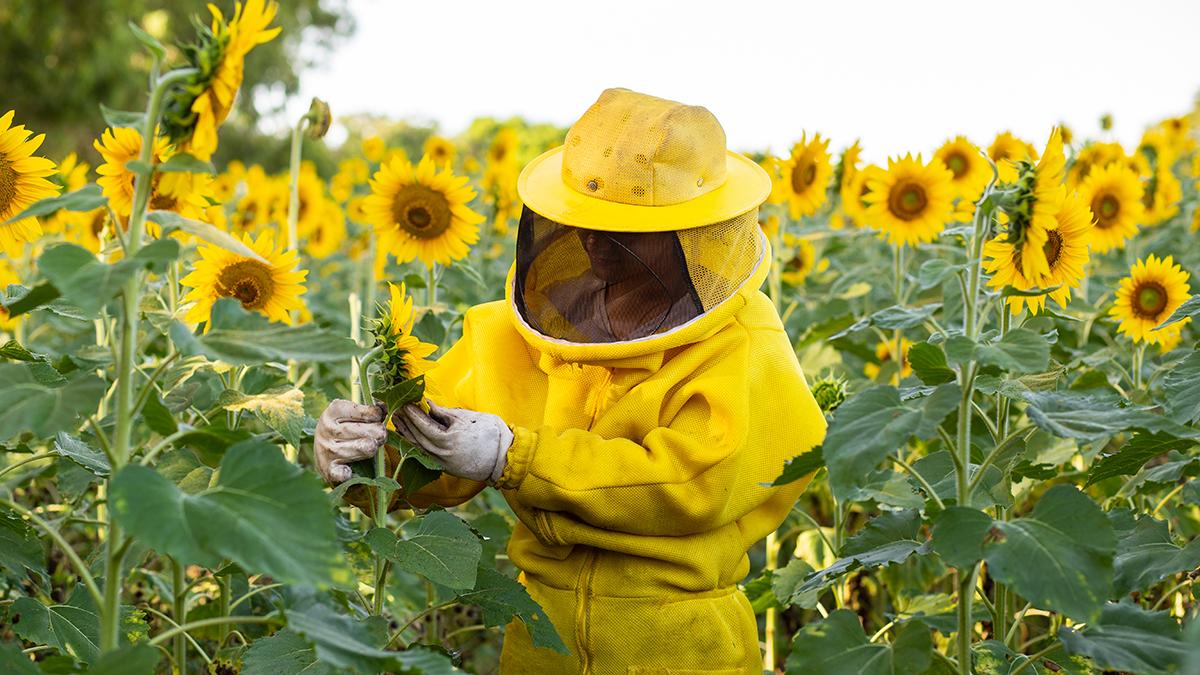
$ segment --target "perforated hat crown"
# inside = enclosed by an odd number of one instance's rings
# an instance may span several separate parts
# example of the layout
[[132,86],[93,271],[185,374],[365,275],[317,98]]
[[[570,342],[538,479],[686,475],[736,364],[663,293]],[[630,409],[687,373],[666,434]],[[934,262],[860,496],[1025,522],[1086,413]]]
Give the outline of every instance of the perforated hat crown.
[[741,215],[763,203],[770,191],[770,180],[765,171],[747,158],[726,148],[726,134],[715,116],[704,107],[685,104],[621,88],[608,88],[569,130],[564,145],[544,153],[526,166],[518,180],[518,190],[524,202],[543,216],[565,224],[594,229],[626,231],[651,231],[697,227]]

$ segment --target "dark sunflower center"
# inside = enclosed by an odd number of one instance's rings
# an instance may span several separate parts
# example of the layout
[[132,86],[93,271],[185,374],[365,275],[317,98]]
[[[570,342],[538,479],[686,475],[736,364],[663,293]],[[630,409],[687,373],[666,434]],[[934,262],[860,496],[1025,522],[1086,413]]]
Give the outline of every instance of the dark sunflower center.
[[945,162],[952,173],[955,179],[961,178],[967,171],[969,167],[968,159],[959,152],[954,152],[946,157]]
[[1003,148],[998,150],[993,154],[992,158],[995,162],[999,162],[1010,158],[1011,152],[1007,148]]
[[792,171],[791,179],[791,183],[793,191],[798,194],[803,193],[814,182],[817,169],[815,162],[803,160],[803,164],[797,164]]
[[920,185],[912,182],[899,184],[892,188],[888,198],[889,209],[894,216],[905,221],[911,221],[921,216],[927,205],[927,198],[924,188]]
[[103,230],[106,219],[105,209],[98,209],[93,216],[90,225],[90,229],[95,237],[99,238]]
[[177,201],[175,198],[164,194],[154,193],[150,201],[150,208],[153,210],[174,210],[177,206]]
[[1047,232],[1047,241],[1043,246],[1043,250],[1049,267],[1053,270],[1056,263],[1059,259],[1061,255],[1063,244],[1063,239],[1060,233],[1056,230],[1051,230]]
[[807,270],[806,262],[803,255],[796,254],[786,265],[786,269],[790,272],[803,272]]
[[507,147],[501,145],[493,148],[492,153],[492,157],[493,161],[498,163],[503,161],[507,155]]
[[272,271],[267,265],[255,260],[241,260],[226,267],[220,271],[216,285],[218,294],[224,297],[236,298],[248,310],[262,309],[273,295],[275,286]]
[[1140,284],[1136,287],[1133,295],[1134,299],[1132,308],[1135,314],[1142,318],[1152,319],[1156,320],[1166,307],[1168,298],[1165,288],[1159,283],[1152,281],[1147,281]]
[[424,185],[414,184],[401,187],[393,199],[392,212],[394,221],[400,229],[419,239],[432,239],[441,235],[450,227],[452,216],[449,204],[443,194]]
[[10,160],[3,156],[0,156],[0,215],[6,215],[8,211],[15,199],[16,193],[16,185],[18,176]]
[[1104,229],[1111,227],[1116,219],[1120,212],[1120,202],[1114,195],[1106,193],[1101,193],[1094,198],[1091,207],[1093,212],[1097,218],[1097,227]]

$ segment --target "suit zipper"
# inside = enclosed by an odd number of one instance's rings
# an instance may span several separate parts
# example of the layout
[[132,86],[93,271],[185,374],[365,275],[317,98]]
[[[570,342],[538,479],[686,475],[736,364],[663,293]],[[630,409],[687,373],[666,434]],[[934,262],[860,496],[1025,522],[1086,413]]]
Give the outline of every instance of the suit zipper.
[[592,672],[590,645],[590,615],[592,594],[592,587],[597,555],[596,549],[589,547],[579,573],[576,590],[576,640],[579,650],[581,675],[586,675]]

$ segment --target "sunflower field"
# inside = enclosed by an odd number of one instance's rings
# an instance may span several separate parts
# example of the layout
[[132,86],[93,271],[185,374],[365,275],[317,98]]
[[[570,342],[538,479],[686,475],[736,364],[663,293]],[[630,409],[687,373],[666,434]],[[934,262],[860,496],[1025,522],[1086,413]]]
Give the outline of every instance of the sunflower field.
[[[144,110],[114,110],[97,101],[94,155],[48,159],[16,109],[0,121],[0,673],[494,673],[506,624],[521,620],[541,648],[564,651],[574,636],[560,635],[522,586],[504,551],[516,517],[494,489],[453,510],[390,507],[399,496],[436,478],[441,469],[398,437],[333,490],[314,473],[312,441],[317,418],[330,400],[381,401],[391,409],[422,398],[422,375],[458,336],[466,308],[501,297],[514,253],[518,174],[524,163],[563,138],[503,124],[480,143],[429,136],[417,156],[383,136],[355,138],[336,151],[336,172],[321,172],[301,151],[330,129],[331,106],[318,99],[292,129],[288,171],[212,161],[253,50],[277,37],[275,2],[246,0],[232,12],[215,9],[172,49],[131,23],[151,65]],[[767,286],[830,426],[823,445],[781,466],[777,485],[817,474],[784,526],[751,552],[752,571],[742,585],[758,615],[766,668],[785,673],[1200,673],[1200,335],[1193,320],[1200,311],[1200,106],[1147,127],[1137,147],[1075,136],[1063,125],[1027,140],[1005,132],[980,145],[962,136],[869,166],[853,138],[839,144],[802,129],[788,157],[750,152],[775,182],[759,217],[775,257]]]

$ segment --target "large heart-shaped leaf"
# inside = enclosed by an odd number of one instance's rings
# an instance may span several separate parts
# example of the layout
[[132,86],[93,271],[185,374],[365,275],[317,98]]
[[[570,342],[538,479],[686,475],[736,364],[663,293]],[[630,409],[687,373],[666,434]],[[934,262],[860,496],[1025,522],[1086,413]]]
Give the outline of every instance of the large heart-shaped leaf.
[[250,573],[266,573],[279,580],[316,586],[347,585],[352,579],[337,541],[332,516],[320,482],[314,475],[287,461],[276,446],[253,439],[230,447],[221,461],[217,483],[195,494],[188,494],[159,473],[141,465],[126,466],[112,480],[110,501],[121,525],[145,544],[180,560],[215,567],[224,557],[233,560]]
[[521,583],[490,567],[479,567],[475,588],[469,591],[459,593],[459,599],[465,603],[479,606],[483,613],[483,623],[489,627],[505,626],[516,617],[521,621],[530,634],[534,646],[548,648],[563,654],[569,653],[553,623]]
[[932,659],[932,641],[929,629],[919,621],[905,622],[896,631],[896,638],[892,644],[869,641],[855,613],[847,609],[837,609],[821,621],[807,624],[795,637],[786,665],[788,675],[809,675],[815,673],[853,673],[857,675],[918,675],[930,667]]
[[46,365],[41,363],[0,363],[0,443],[24,432],[31,432],[39,438],[49,438],[58,432],[77,427],[77,417],[94,413],[105,390],[103,381],[91,374],[82,374],[57,386],[48,384],[39,375],[38,367]]
[[1149,612],[1131,603],[1108,603],[1103,609],[1098,622],[1093,622],[1082,631],[1062,627],[1058,634],[1067,652],[1089,657],[1100,667],[1107,670],[1133,672],[1150,675],[1177,671],[1190,651],[1195,648],[1186,643],[1178,623],[1166,612]]
[[360,673],[392,672],[416,675],[447,675],[459,672],[444,655],[418,647],[401,652],[387,651],[381,648],[386,640],[386,632],[372,630],[372,617],[360,622],[338,613],[328,606],[317,602],[311,602],[286,611],[289,629],[312,644],[321,663],[341,668],[350,668]]
[[1143,591],[1172,574],[1196,569],[1200,564],[1200,539],[1194,539],[1182,547],[1175,544],[1171,537],[1167,523],[1148,516],[1135,517],[1128,509],[1118,509],[1107,514],[1117,537],[1117,548],[1114,564],[1115,569],[1113,597],[1123,596],[1133,591]]
[[398,567],[422,576],[434,582],[456,590],[472,589],[476,581],[476,573],[482,552],[482,543],[465,522],[446,511],[436,511],[416,519],[416,527],[405,527],[412,532],[402,539],[386,528],[374,528],[367,535],[367,540],[373,551],[390,560]]
[[0,509],[0,570],[5,570],[15,575],[23,575],[22,568],[46,577],[45,563],[46,555],[43,542],[38,538],[38,533],[18,518]]

